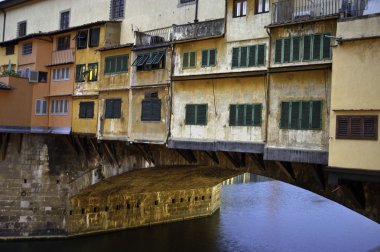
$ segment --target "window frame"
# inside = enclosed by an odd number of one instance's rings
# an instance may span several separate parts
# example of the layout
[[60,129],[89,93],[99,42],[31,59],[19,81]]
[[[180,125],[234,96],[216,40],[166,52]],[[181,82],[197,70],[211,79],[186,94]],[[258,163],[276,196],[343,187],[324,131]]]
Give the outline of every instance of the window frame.
[[[113,98],[109,99],[106,99],[105,102],[105,109],[104,118],[107,119],[121,119],[122,115],[122,99],[120,98]],[[112,110],[111,114],[108,114],[107,110],[108,104],[112,104]],[[118,116],[117,112],[115,116],[115,109],[119,109],[118,114],[119,112],[119,116]],[[118,103],[117,107],[116,108],[114,102],[117,101]]]
[[15,44],[11,44],[6,46],[5,55],[7,56],[16,54],[15,53]]
[[[240,126],[261,127],[262,125],[262,107],[263,109],[262,103],[253,103],[251,104],[230,104],[229,109],[229,126],[231,127]],[[243,123],[239,123],[239,107],[240,109],[242,105],[244,111],[243,116]],[[247,113],[250,106],[251,108],[251,122],[247,122]],[[259,108],[259,122],[255,124],[255,119],[256,109]],[[231,121],[231,113],[234,108],[235,110],[235,117],[234,121]]]
[[[255,0],[255,13],[256,15],[260,14],[269,13],[270,11],[270,0]],[[260,5],[261,2],[261,9],[259,9]],[[268,6],[268,9],[266,9],[266,6]]]
[[[118,55],[108,56],[104,58],[104,75],[112,75],[117,74],[128,73],[129,69],[129,54],[120,54],[122,55]],[[122,59],[126,60],[126,65],[122,64],[123,67],[120,69],[122,69],[121,71],[118,67],[120,63],[120,61],[123,62]],[[110,69],[108,68],[108,64],[111,64],[109,63],[115,64],[114,71],[112,71],[112,64]]]
[[110,17],[111,20],[120,19],[124,18],[125,14],[125,0],[111,0]]
[[[35,115],[38,116],[44,116],[48,114],[47,100],[45,99],[36,99],[35,102]],[[44,108],[44,103],[45,105],[45,112],[43,112]],[[40,103],[40,106],[38,106],[38,103]],[[38,112],[39,111],[41,112]]]
[[[98,47],[100,42],[100,27],[96,27],[89,29],[88,36],[88,46],[89,48]],[[95,34],[97,34],[96,39],[97,40],[93,41]]]
[[[187,51],[189,52],[184,52],[182,55],[182,68],[185,69],[192,69],[197,67],[197,52],[195,51]],[[194,64],[192,67],[191,62],[191,57],[192,53],[194,56]],[[185,55],[187,55],[187,60],[186,65],[188,66],[185,66]]]
[[21,21],[17,23],[17,37],[22,37],[27,35],[27,21],[25,20],[23,21]]
[[[202,57],[201,62],[201,67],[204,68],[209,67],[213,67],[217,66],[217,50],[216,48],[212,48],[212,49],[206,49],[202,50],[201,57]],[[215,64],[210,65],[210,53],[213,49],[215,51]],[[205,65],[203,65],[203,52],[206,52],[207,50],[207,64]]]
[[66,115],[70,114],[68,112],[69,107],[68,104],[68,99],[53,99],[51,103],[51,115]]
[[[59,24],[60,30],[64,30],[69,28],[70,27],[70,23],[71,13],[70,8],[69,10],[65,10],[60,12],[60,22]],[[68,14],[67,16],[65,15]],[[65,20],[66,19],[68,20]]]
[[[95,103],[94,101],[87,101],[85,102],[80,102],[79,105],[79,111],[78,118],[81,119],[94,119]],[[85,111],[84,112],[85,115],[83,117],[82,112],[82,105]],[[89,108],[93,110],[92,111],[91,110],[89,114]]]
[[69,33],[68,35],[64,35],[64,36],[57,37],[57,45],[56,49],[57,51],[61,51],[70,49],[71,44],[70,46],[71,37]]
[[[279,128],[283,130],[316,130],[321,131],[323,128],[323,110],[324,108],[322,99],[317,99],[315,100],[301,100],[281,101],[280,104],[280,117]],[[313,127],[313,123],[314,103],[316,102],[320,102],[319,127]],[[309,103],[309,116],[308,127],[304,127],[302,126],[303,112],[303,103]],[[293,128],[292,123],[293,103],[299,103],[298,112],[297,125],[299,126]],[[284,103],[288,103],[287,125],[286,126],[282,126],[283,122],[283,111],[282,111]]]
[[[52,81],[55,82],[65,81],[70,80],[70,67],[62,67],[58,68],[53,68],[52,71]],[[62,75],[62,71],[63,73],[63,78],[57,78],[57,77]]]
[[[86,64],[77,64],[75,67],[75,82],[85,82],[86,80],[84,73],[86,70]],[[82,68],[80,69],[85,71],[80,71],[82,72],[78,75],[79,66],[80,67]],[[82,77],[80,80],[79,77]]]
[[[24,43],[22,46],[22,55],[29,55],[33,53],[33,43],[31,42],[26,42],[28,43]],[[26,47],[29,47],[30,45],[30,49]]]
[[[233,47],[232,49],[232,53],[231,68],[243,68],[252,67],[265,66],[266,64],[266,44],[258,44],[254,45],[250,45],[237,47]],[[242,48],[246,48],[247,49],[246,58],[246,64],[244,65],[243,66],[242,61],[241,54]],[[264,46],[263,51],[263,62],[262,64],[260,63],[259,65],[259,48],[260,46]],[[237,66],[234,65],[234,50],[238,49],[238,51]],[[251,64],[250,56],[251,50],[255,50],[255,58],[253,64]]]
[[81,30],[77,32],[76,39],[76,47],[78,50],[85,49],[87,48],[88,44],[89,31],[87,30]]
[[[377,141],[378,139],[378,134],[379,116],[377,115],[337,115],[336,118],[336,123],[335,138],[338,140],[370,140]],[[365,131],[364,128],[365,123],[364,119],[374,119],[374,136],[364,136]],[[352,133],[352,128],[351,126],[353,118],[360,119],[360,125],[361,129],[360,130],[361,136],[353,136]],[[348,119],[347,126],[347,136],[343,136],[339,134],[339,119],[344,119],[344,118]]]
[[[248,8],[248,4],[247,0],[234,0],[233,3],[233,18],[238,18],[247,16]],[[240,4],[240,13],[239,16],[237,12],[238,8],[238,4]],[[244,11],[244,4],[245,6],[245,14]]]
[[[186,104],[185,107],[185,125],[192,126],[206,126],[208,123],[208,105],[207,103],[203,103],[201,104]],[[199,122],[199,118],[198,116],[199,110],[201,106],[206,106],[205,113],[205,120],[202,124],[202,122]],[[194,121],[192,124],[191,119],[193,118],[189,118],[187,117],[188,113],[188,108],[191,108],[189,107],[194,107]]]

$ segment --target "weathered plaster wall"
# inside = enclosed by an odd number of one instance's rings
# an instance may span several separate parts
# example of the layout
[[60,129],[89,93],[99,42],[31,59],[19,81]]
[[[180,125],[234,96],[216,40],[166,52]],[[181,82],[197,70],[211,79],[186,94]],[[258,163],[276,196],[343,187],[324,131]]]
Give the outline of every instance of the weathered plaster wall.
[[[54,99],[50,99],[50,101],[48,109],[50,114],[49,117],[49,127],[60,128],[66,128],[67,131],[70,131],[72,123],[72,113],[73,109],[72,104],[72,97],[70,96],[56,96],[58,97],[54,97]],[[51,112],[52,102],[55,100],[67,100],[68,102],[67,108],[68,110],[67,114],[61,115],[57,115],[51,114],[50,110]]]
[[[263,142],[263,137],[265,125],[265,78],[263,77],[252,77],[248,78],[234,78],[207,80],[185,81],[173,81],[173,105],[171,129],[171,135],[173,139],[191,139],[214,140],[236,141],[259,142]],[[255,103],[262,103],[262,123],[261,127],[255,126],[229,126],[229,108],[230,104],[252,104]],[[208,104],[207,126],[195,125],[185,125],[185,108],[186,104]]]
[[[96,134],[98,119],[98,100],[84,97],[82,98],[75,97],[73,100],[72,117],[72,130],[74,133],[95,134]],[[80,101],[81,102],[94,102],[94,117],[92,118],[79,118]]]
[[[270,77],[270,108],[268,122],[268,147],[280,147],[322,150],[327,150],[328,146],[329,128],[328,112],[330,108],[331,74],[331,70],[322,70],[318,71],[295,72],[272,74]],[[322,100],[322,130],[302,130],[280,129],[281,109],[281,101],[295,101],[297,100]]]
[[[169,95],[169,87],[163,86],[164,87],[151,88],[137,89],[133,89],[131,92],[132,97],[130,110],[129,111],[131,120],[130,123],[131,139],[139,141],[160,142],[162,143],[166,141],[167,136],[168,132],[168,125],[169,117],[168,119]],[[142,102],[145,96],[145,92],[158,92],[158,97],[161,101],[161,120],[152,122],[152,121],[141,121]]]
[[380,16],[376,15],[377,16],[366,16],[359,18],[355,18],[342,20],[338,22],[337,28],[337,32],[336,36],[343,39],[362,38],[374,36],[379,36],[379,31],[378,27],[380,26]]
[[[13,71],[14,70],[17,71],[17,69],[16,67],[18,63],[18,45],[15,45],[14,50],[14,54],[10,55],[6,55],[6,47],[1,47],[0,50],[0,66],[4,66],[4,69],[7,70],[9,62],[11,62]],[[12,65],[15,64],[14,66]]]

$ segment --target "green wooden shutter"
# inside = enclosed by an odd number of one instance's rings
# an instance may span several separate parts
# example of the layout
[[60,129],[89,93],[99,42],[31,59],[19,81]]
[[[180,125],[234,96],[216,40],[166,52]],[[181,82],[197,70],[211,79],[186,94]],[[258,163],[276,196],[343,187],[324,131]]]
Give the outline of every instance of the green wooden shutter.
[[113,114],[113,100],[106,100],[106,107],[105,118],[112,118]]
[[314,129],[321,129],[322,127],[322,101],[313,101],[312,104],[312,121],[311,128]]
[[280,124],[280,128],[284,129],[288,129],[289,127],[289,121],[290,103],[288,102],[282,102],[281,105],[281,115]]
[[286,63],[290,62],[291,48],[291,39],[289,38],[285,38],[284,41],[284,51],[283,62]]
[[110,57],[106,57],[105,60],[105,65],[104,72],[105,74],[110,73],[111,73],[111,59]]
[[141,114],[141,121],[150,121],[152,120],[151,115],[152,117],[152,109],[151,100],[147,99],[149,100],[144,100],[142,101]]
[[246,106],[242,105],[237,105],[237,125],[240,126],[244,125],[244,118],[245,120],[244,116],[245,118],[244,107]]
[[291,105],[291,128],[294,129],[299,129],[300,119],[300,102],[296,101],[298,102],[292,102]]
[[232,105],[231,103],[230,108],[229,123],[230,126],[236,126],[236,105]]
[[275,63],[281,63],[282,59],[282,44],[283,40],[282,39],[278,39],[276,40],[275,51]]
[[248,48],[246,47],[241,47],[240,50],[240,66],[242,67],[246,67],[247,65],[247,60]]
[[83,102],[80,102],[79,118],[86,118],[86,106],[84,105],[87,105]]
[[303,60],[311,60],[311,35],[308,35],[303,37]]
[[198,125],[207,125],[207,104],[200,104],[196,106],[197,110],[197,114],[196,123]]
[[257,65],[265,65],[265,44],[261,44],[263,45],[258,45],[258,50]]
[[308,101],[302,101],[302,105],[301,106],[302,110],[301,117],[301,129],[309,129],[310,127],[310,109],[311,103]]
[[260,104],[255,104],[254,107],[254,116],[253,125],[255,126],[259,126],[261,125],[262,117],[262,105]]
[[300,37],[296,37],[292,38],[292,61],[299,61],[300,59]]
[[189,104],[187,104],[185,110],[186,110],[185,113],[185,124],[188,125],[194,125],[195,123],[195,105]]
[[240,48],[233,48],[232,57],[232,67],[239,67],[239,54]]
[[113,114],[113,118],[120,118],[121,116],[121,100],[119,99],[117,99],[113,101],[113,109],[112,107],[113,111],[112,109]]
[[250,46],[249,49],[248,65],[249,67],[257,65],[256,60],[256,50],[257,46]]
[[152,113],[152,121],[160,121],[161,119],[161,100],[159,99],[153,99],[155,100],[151,100],[151,101],[152,110],[151,108]]
[[249,126],[253,125],[253,110],[254,105],[253,105],[247,104],[249,105],[245,105],[245,125]]
[[330,59],[331,57],[331,40],[328,36],[327,38],[326,35],[329,36],[332,34],[324,34],[323,37],[323,53],[322,58],[325,59]]
[[208,65],[208,52],[207,50],[203,50],[202,53],[202,65],[203,67]]
[[196,52],[191,52],[190,55],[190,63],[189,67],[196,67]]
[[183,68],[188,68],[189,66],[189,53],[184,53],[183,56]]
[[209,65],[211,66],[216,65],[216,49],[213,49],[209,51]]
[[314,35],[313,38],[313,60],[320,60],[321,58],[321,35]]

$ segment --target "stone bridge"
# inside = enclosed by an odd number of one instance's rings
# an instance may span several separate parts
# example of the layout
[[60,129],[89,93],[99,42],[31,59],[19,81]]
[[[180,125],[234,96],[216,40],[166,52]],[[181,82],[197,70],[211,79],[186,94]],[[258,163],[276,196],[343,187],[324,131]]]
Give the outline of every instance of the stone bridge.
[[[191,218],[212,214],[220,203],[218,196],[218,183],[228,178],[244,172],[249,172],[285,182],[313,192],[332,200],[380,223],[380,179],[378,174],[362,173],[354,173],[318,165],[265,160],[262,154],[223,151],[210,151],[179,149],[171,149],[163,145],[140,144],[117,141],[98,141],[94,138],[81,136],[10,134],[1,134],[0,143],[0,184],[2,189],[0,195],[0,237],[5,238],[60,237],[101,230],[104,226],[114,225],[115,229],[136,226],[147,225],[175,220]],[[148,199],[154,206],[166,201],[162,208],[174,215],[190,209],[192,213],[187,216],[176,216],[176,218],[137,223],[133,222],[135,218],[151,212],[155,216],[161,213],[153,207],[148,208],[144,203]],[[134,213],[126,226],[117,222],[126,215],[117,212],[121,207],[125,212],[133,208]],[[132,184],[139,184],[130,196],[121,197]],[[187,201],[186,207],[177,206],[171,210],[167,210],[168,204],[182,203]],[[156,168],[142,173],[129,172],[144,168]],[[113,220],[99,223],[99,219],[111,216]],[[138,183],[140,177],[144,177],[146,182]],[[167,171],[175,171],[171,176]],[[97,228],[91,229],[92,224]]]

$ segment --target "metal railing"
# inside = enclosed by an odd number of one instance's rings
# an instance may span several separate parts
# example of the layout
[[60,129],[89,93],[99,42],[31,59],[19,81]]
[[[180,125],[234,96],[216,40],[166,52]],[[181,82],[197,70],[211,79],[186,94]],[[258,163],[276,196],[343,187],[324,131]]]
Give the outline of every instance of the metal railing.
[[70,49],[64,50],[54,51],[52,54],[52,65],[56,65],[61,64],[70,63],[74,62],[74,59],[75,49],[71,48]]
[[376,0],[280,0],[272,4],[272,24],[286,23],[321,18],[332,16],[341,16],[345,17],[365,15],[369,6],[372,10],[371,13],[378,11],[375,2]]
[[173,31],[173,27],[171,25],[170,27],[166,27],[164,28],[147,31],[144,32],[144,34],[149,35],[153,37],[157,36],[163,38],[164,42],[168,42],[171,41]]

